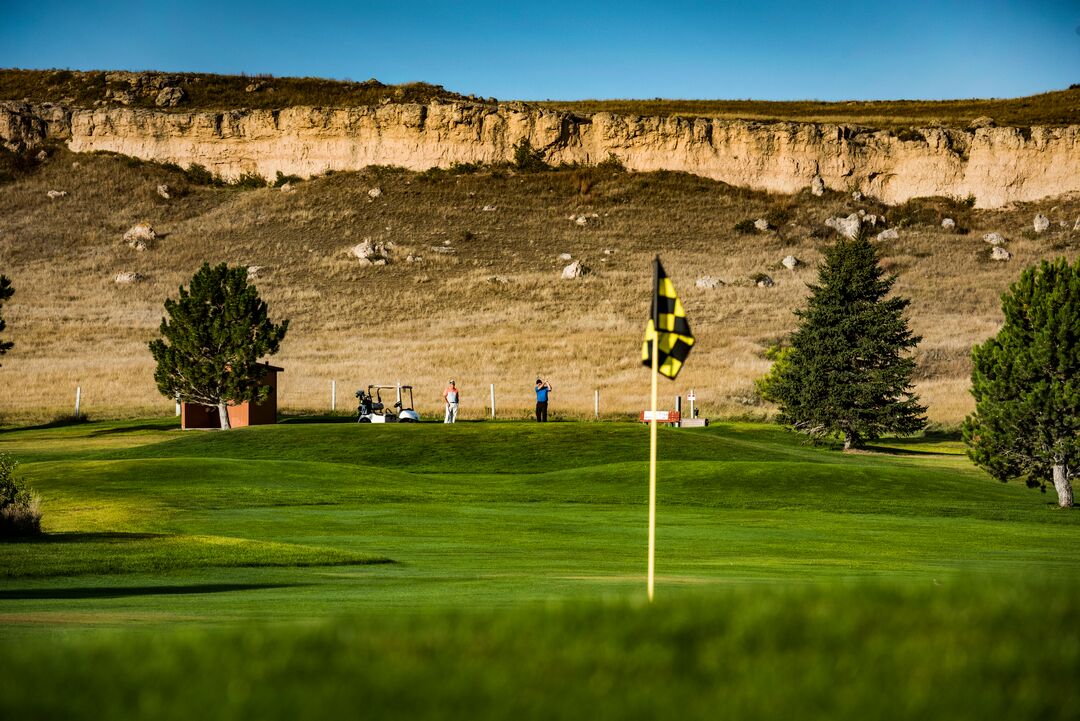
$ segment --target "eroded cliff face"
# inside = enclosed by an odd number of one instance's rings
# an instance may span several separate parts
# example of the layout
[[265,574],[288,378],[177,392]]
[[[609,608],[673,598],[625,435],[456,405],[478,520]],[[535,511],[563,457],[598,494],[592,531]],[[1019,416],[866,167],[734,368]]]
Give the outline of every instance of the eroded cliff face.
[[598,163],[614,153],[629,170],[680,170],[741,186],[786,193],[800,191],[820,175],[827,188],[844,191],[856,190],[894,204],[917,196],[975,197],[978,207],[993,207],[1080,191],[1080,126],[1040,128],[921,129],[922,138],[902,140],[891,133],[841,125],[621,116],[604,113],[584,117],[517,104],[489,106],[437,102],[428,105],[400,104],[340,109],[293,107],[277,110],[238,110],[224,113],[157,111],[131,108],[83,109],[52,105],[0,104],[0,139],[10,145],[33,145],[47,138],[64,140],[74,152],[110,151],[161,162],[199,164],[228,179],[253,172],[272,179],[278,171],[307,177],[328,170],[354,170],[369,165],[394,165],[419,170],[461,162],[497,162],[511,159],[514,145],[526,138],[553,163]]

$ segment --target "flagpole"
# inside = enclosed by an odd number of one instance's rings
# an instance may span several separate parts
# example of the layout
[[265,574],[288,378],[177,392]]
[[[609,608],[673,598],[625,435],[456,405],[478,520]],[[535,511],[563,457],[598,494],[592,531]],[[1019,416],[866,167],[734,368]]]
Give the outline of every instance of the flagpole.
[[657,419],[658,373],[659,309],[657,300],[659,288],[659,260],[658,255],[654,263],[654,278],[652,318],[654,335],[652,341],[651,403],[650,438],[650,470],[649,487],[648,552],[647,592],[649,603],[654,600],[655,535],[657,456]]

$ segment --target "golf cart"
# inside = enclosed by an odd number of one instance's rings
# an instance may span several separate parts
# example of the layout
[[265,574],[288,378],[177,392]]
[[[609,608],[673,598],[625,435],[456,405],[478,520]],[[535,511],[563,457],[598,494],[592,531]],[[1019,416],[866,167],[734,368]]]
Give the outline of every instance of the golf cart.
[[[358,423],[412,423],[419,422],[419,415],[413,408],[412,386],[396,384],[398,385],[368,385],[366,392],[362,389],[358,390],[355,394],[359,402],[358,413]],[[395,391],[395,401],[389,409],[381,397],[381,391]],[[405,393],[407,393],[408,403],[404,403]]]

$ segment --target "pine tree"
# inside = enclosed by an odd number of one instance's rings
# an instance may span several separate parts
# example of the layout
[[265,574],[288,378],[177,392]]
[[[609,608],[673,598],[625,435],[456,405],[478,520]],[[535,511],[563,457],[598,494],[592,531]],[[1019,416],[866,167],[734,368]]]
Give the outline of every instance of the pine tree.
[[976,401],[976,411],[965,420],[963,432],[972,460],[1002,482],[1023,477],[1028,486],[1045,489],[1047,480],[1052,478],[1061,508],[1073,506],[1071,479],[1080,460],[1080,260],[1071,267],[1064,258],[1026,269],[1001,300],[1005,323],[997,335],[973,349],[972,393]]
[[[10,281],[6,276],[0,275],[0,311],[4,303],[12,297],[15,291]],[[14,342],[0,340],[0,355],[4,354],[14,346]],[[0,332],[4,331],[6,327],[6,323],[0,313]]]
[[257,402],[265,399],[268,390],[258,384],[266,368],[259,361],[262,356],[275,354],[288,328],[288,320],[276,326],[267,318],[267,306],[247,279],[247,270],[242,267],[230,268],[225,263],[215,267],[206,264],[191,278],[190,289],[179,288],[179,298],[165,300],[166,317],[162,320],[160,331],[163,338],[152,341],[148,346],[157,364],[154,377],[160,392],[167,397],[217,408],[223,430],[229,428],[227,407],[247,401]]
[[911,378],[915,367],[914,360],[905,353],[915,347],[921,338],[913,335],[903,314],[910,301],[900,297],[887,298],[896,277],[886,276],[865,230],[853,240],[841,239],[827,251],[805,309],[794,311],[800,324],[791,338],[791,350],[784,358],[786,365],[769,383],[769,392],[780,405],[780,422],[818,438],[841,434],[846,450],[887,433],[913,433],[925,427],[924,408],[912,392]]

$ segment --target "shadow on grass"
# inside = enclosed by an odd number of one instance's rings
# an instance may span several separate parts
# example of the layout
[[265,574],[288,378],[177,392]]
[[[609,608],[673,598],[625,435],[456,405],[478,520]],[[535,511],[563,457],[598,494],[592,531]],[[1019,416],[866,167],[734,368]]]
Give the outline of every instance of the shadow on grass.
[[19,431],[28,431],[45,430],[73,426],[85,425],[91,422],[87,416],[82,415],[77,418],[70,416],[66,416],[60,417],[48,422],[30,426],[8,426],[0,428],[0,433],[9,433]]
[[299,587],[308,584],[270,583],[220,583],[214,584],[169,585],[155,586],[86,587],[35,589],[0,590],[0,601],[9,600],[71,600],[117,598],[159,595],[182,595],[205,594]]
[[92,437],[148,431],[158,431],[179,430],[179,420],[174,423],[166,423],[160,422],[155,424],[149,423],[136,425],[107,428],[93,431],[90,435]]
[[943,451],[932,448],[908,447],[906,446],[922,446],[927,444],[959,442],[963,439],[960,431],[928,431],[918,436],[900,437],[884,439],[889,445],[863,445],[863,450],[878,453],[894,455],[942,455]]
[[16,537],[5,539],[5,543],[42,544],[55,544],[142,540],[157,539],[169,537],[170,534],[156,533],[124,532],[62,532],[58,533],[44,533],[39,535]]
[[279,416],[278,425],[312,424],[335,423],[356,423],[357,418],[355,414],[351,415],[332,415],[329,414],[325,415]]

